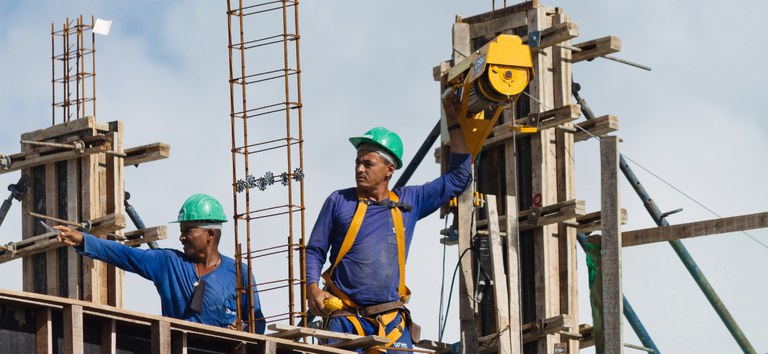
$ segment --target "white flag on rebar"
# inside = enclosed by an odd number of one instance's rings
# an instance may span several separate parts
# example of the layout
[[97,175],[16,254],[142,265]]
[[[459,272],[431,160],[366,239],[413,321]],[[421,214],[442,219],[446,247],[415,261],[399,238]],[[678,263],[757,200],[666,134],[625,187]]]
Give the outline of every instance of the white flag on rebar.
[[105,20],[98,18],[97,18],[94,25],[93,30],[94,33],[104,35],[108,35],[111,27],[112,21],[110,20]]

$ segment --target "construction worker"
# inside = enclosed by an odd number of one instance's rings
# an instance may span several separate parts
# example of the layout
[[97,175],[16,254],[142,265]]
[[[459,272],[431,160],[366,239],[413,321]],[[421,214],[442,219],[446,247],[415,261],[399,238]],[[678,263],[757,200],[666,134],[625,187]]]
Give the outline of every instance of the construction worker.
[[[357,150],[355,165],[356,187],[334,191],[325,201],[311,234],[306,250],[307,298],[310,309],[314,314],[328,316],[325,322],[328,330],[361,335],[377,335],[387,337],[390,341],[384,348],[413,348],[413,342],[418,340],[418,326],[413,326],[408,310],[404,306],[410,293],[405,284],[405,262],[416,222],[432,213],[465,190],[471,182],[471,159],[458,123],[455,104],[448,98],[443,101],[451,143],[449,171],[438,178],[421,186],[407,186],[391,191],[388,186],[393,173],[402,166],[403,145],[397,134],[382,127],[375,127],[362,136],[348,139]],[[329,249],[331,267],[322,274],[326,287],[323,291],[318,284]],[[339,299],[343,304],[342,309],[334,311],[339,305]]]
[[[234,329],[237,315],[236,275],[235,260],[219,253],[218,247],[221,236],[222,223],[227,221],[221,204],[213,197],[203,194],[194,194],[186,200],[180,210],[177,221],[181,232],[179,239],[183,246],[183,252],[172,249],[138,249],[83,233],[65,226],[53,226],[60,232],[57,237],[60,242],[73,247],[77,253],[108,263],[127,271],[135,273],[153,282],[161,298],[162,315],[189,321]],[[253,299],[257,333],[264,333],[265,325],[257,293]],[[248,297],[244,294],[240,299],[243,312],[247,313]],[[246,266],[241,264],[242,274],[248,274]],[[247,285],[247,279],[242,284]]]

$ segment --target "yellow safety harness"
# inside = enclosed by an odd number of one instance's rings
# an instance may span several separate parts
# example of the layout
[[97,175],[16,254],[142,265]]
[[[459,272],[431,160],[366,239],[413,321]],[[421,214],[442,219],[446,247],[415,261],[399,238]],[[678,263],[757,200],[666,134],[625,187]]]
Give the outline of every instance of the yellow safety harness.
[[[338,254],[332,266],[322,274],[329,292],[341,299],[346,307],[338,312],[352,323],[359,335],[364,335],[364,331],[358,317],[362,317],[378,327],[377,335],[385,337],[391,341],[385,347],[391,346],[402,334],[407,319],[403,313],[408,311],[401,305],[408,302],[411,292],[405,284],[405,232],[402,213],[399,207],[399,198],[394,192],[389,191],[389,205],[393,220],[396,237],[398,255],[399,277],[398,292],[400,301],[389,306],[381,307],[377,305],[362,309],[331,281],[331,277],[336,267],[353,245],[363,221],[368,206],[369,200],[358,192],[358,205]],[[399,316],[401,317],[401,323],[388,334],[386,333],[386,326]],[[391,309],[378,313],[372,313],[364,310],[376,307]]]

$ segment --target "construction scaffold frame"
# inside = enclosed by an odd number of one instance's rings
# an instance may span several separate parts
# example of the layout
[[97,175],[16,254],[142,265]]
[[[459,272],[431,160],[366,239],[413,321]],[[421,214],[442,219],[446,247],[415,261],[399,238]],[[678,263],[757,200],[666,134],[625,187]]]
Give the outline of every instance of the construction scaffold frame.
[[[235,252],[237,261],[246,263],[249,274],[254,272],[254,258],[272,257],[269,261],[261,261],[261,264],[277,265],[276,256],[285,255],[287,273],[275,279],[258,277],[261,282],[255,285],[249,276],[246,288],[238,287],[238,292],[252,296],[256,290],[262,295],[269,291],[278,290],[287,291],[287,311],[275,314],[265,313],[266,322],[288,321],[291,325],[306,318],[305,287],[305,224],[302,114],[299,46],[298,1],[270,1],[250,2],[229,0],[227,4],[232,153]],[[238,308],[238,326],[253,331],[254,311],[252,303],[248,309]],[[274,244],[274,237],[257,237],[264,235],[279,235],[286,234],[286,242]],[[279,166],[277,170],[253,172],[256,168],[265,169],[269,166]],[[262,274],[273,278],[276,267],[270,266],[270,272]],[[279,32],[263,34],[257,32],[278,28]],[[238,284],[243,284],[242,275],[238,266]],[[282,67],[271,67],[279,57]],[[274,134],[283,130],[285,135]]]

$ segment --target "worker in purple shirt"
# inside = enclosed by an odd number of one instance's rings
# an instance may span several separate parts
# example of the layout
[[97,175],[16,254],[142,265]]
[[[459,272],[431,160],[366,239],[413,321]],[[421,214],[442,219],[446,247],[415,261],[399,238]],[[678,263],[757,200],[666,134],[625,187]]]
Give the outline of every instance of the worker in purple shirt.
[[[180,210],[177,221],[181,227],[179,239],[183,246],[183,252],[171,249],[153,249],[145,250],[129,247],[117,242],[107,240],[63,226],[53,226],[60,232],[57,236],[60,242],[73,247],[77,253],[105,262],[127,271],[135,273],[153,282],[161,298],[162,315],[220,327],[235,328],[237,316],[237,302],[241,301],[241,310],[248,315],[248,295],[243,295],[238,299],[236,292],[236,260],[219,253],[218,246],[221,236],[222,223],[227,221],[221,204],[213,197],[203,194],[195,194],[187,199]],[[265,322],[258,296],[254,288],[254,332],[264,334]],[[240,263],[243,286],[247,287],[247,267]],[[243,323],[248,323],[246,315]]]
[[[363,335],[377,335],[386,337],[390,340],[386,348],[412,348],[413,342],[418,340],[418,326],[413,325],[408,310],[403,306],[411,293],[405,285],[405,263],[416,222],[432,213],[465,190],[471,182],[471,158],[458,122],[456,108],[450,96],[443,101],[451,144],[451,152],[448,172],[436,179],[420,186],[406,186],[393,191],[389,190],[389,183],[396,169],[402,167],[402,142],[397,134],[382,127],[375,127],[362,136],[348,139],[357,150],[355,165],[356,187],[334,191],[325,201],[313,229],[306,249],[307,299],[311,313],[326,316],[326,327],[333,331]],[[325,290],[318,285],[329,249],[331,265],[323,274]]]

